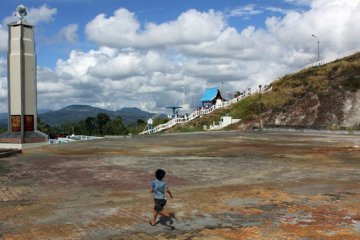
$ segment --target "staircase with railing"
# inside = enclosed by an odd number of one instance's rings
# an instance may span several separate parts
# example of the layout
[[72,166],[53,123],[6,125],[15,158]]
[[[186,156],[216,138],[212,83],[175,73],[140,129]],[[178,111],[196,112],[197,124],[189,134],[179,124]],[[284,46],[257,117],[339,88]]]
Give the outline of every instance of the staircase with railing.
[[[239,96],[234,98],[228,101],[223,102],[222,104],[212,105],[211,107],[207,108],[203,108],[196,110],[194,110],[191,114],[187,115],[189,116],[177,117],[163,124],[158,125],[151,129],[146,130],[138,134],[141,134],[139,135],[151,134],[159,132],[170,128],[176,125],[177,124],[182,123],[189,122],[203,115],[206,115],[214,111],[214,110],[227,107],[241,100],[246,95],[241,95]],[[246,96],[251,95],[249,92]]]

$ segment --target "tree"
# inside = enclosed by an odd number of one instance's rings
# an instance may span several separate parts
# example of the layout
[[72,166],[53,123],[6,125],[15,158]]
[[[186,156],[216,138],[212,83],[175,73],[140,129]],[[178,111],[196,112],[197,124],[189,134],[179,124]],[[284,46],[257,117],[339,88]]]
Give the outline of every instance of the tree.
[[234,95],[234,97],[239,97],[242,93],[240,91],[236,91]]
[[94,135],[96,128],[96,118],[92,117],[87,117],[83,123],[81,120],[80,124],[84,123],[82,124],[86,125],[84,127],[86,134],[87,135]]
[[104,127],[103,128],[103,134],[112,135],[120,135],[127,134],[128,132],[127,128],[124,125],[120,116],[119,116],[112,120],[108,121]]
[[137,123],[138,125],[142,125],[146,123],[145,122],[143,119],[137,119]]
[[39,130],[44,133],[50,135],[51,131],[51,126],[47,124],[39,117],[37,117],[37,126],[38,130]]
[[0,133],[6,132],[6,129],[2,127],[0,127]]
[[102,136],[103,133],[103,129],[106,124],[110,121],[110,117],[107,114],[103,113],[99,113],[97,116],[96,121],[99,132]]

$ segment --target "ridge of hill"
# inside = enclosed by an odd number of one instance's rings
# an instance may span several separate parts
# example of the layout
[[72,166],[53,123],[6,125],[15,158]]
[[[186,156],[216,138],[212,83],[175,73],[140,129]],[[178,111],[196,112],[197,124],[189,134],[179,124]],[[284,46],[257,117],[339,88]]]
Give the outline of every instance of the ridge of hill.
[[85,119],[88,117],[96,117],[97,114],[102,113],[107,114],[110,118],[114,118],[117,116],[121,116],[121,117],[126,126],[140,119],[145,120],[150,116],[154,114],[141,110],[137,108],[125,108],[115,111],[100,108],[87,105],[71,105],[56,111],[46,112],[48,113],[39,114],[39,117],[46,123],[50,125],[57,125],[61,124],[65,122],[77,122]]
[[202,130],[203,125],[209,125],[214,122],[218,123],[221,116],[228,115],[242,120],[238,123],[226,128],[244,130],[259,126],[261,121],[264,126],[290,127],[301,128],[328,129],[350,129],[348,130],[360,129],[360,52],[348,57],[334,61],[324,65],[304,69],[296,73],[286,75],[274,81],[269,85],[270,89],[269,91],[254,94],[243,99],[237,103],[226,108],[217,110],[212,113],[194,121],[182,125],[176,126],[172,129],[167,130],[167,132],[181,132]]
[[[146,119],[155,114],[141,110],[135,107],[129,108],[129,107],[114,111],[109,110],[91,106],[87,105],[70,105],[58,110],[39,113],[38,117],[47,124],[54,126],[62,124],[66,122],[76,122],[84,120],[88,117],[96,117],[98,113],[103,113],[107,114],[110,118],[114,118],[120,115],[125,125],[128,125],[135,122],[139,119],[146,121]],[[0,116],[0,125],[6,127],[7,127],[7,113],[2,113]]]

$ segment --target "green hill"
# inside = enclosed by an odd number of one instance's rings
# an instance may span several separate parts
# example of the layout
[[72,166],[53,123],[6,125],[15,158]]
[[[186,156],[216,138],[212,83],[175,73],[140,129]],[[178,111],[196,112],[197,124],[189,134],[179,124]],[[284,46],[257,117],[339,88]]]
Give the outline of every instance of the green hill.
[[[146,121],[150,117],[156,114],[144,111],[137,108],[123,108],[119,110],[115,111],[94,107],[87,105],[70,105],[59,110],[49,111],[39,111],[38,115],[43,122],[52,126],[60,125],[67,122],[78,122],[84,120],[88,117],[96,117],[97,114],[101,113],[105,113],[112,118],[120,116],[126,125],[134,124],[139,119]],[[0,127],[7,128],[8,122],[8,118],[7,113],[0,113]],[[165,117],[165,115],[161,113],[160,117]]]
[[219,109],[208,115],[183,125],[178,125],[173,128],[168,130],[168,132],[181,132],[202,130],[203,125],[211,125],[214,121],[218,123],[220,117],[228,114],[234,118],[243,119],[238,123],[233,125],[227,129],[239,129],[244,130],[259,126],[260,118],[264,126],[271,126],[324,129],[360,129],[360,52],[351,56],[323,65],[302,70],[296,73],[287,75],[271,83],[267,91],[260,94],[258,93],[247,97],[235,104],[223,109]]

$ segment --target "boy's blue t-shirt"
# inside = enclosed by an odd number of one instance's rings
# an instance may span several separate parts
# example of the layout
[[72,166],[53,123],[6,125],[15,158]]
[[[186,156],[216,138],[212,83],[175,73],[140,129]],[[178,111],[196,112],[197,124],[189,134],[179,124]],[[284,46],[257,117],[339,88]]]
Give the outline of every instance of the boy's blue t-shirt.
[[151,182],[151,186],[153,191],[153,195],[154,199],[165,199],[165,190],[167,186],[166,182],[155,179],[157,180],[155,180]]

